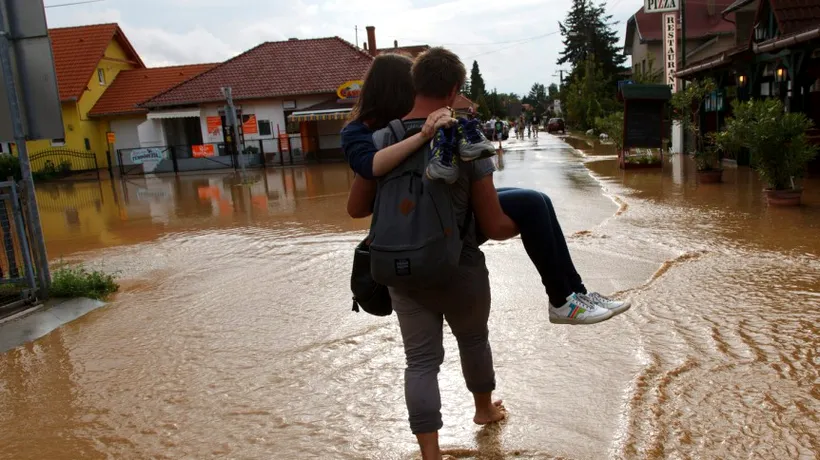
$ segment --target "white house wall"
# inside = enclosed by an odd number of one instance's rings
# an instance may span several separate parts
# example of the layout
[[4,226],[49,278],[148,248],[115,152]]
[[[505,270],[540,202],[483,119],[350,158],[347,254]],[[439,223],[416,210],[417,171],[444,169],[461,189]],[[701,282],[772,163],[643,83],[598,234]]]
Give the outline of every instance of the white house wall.
[[[115,119],[110,121],[110,128],[111,132],[115,133],[116,139],[114,146],[115,152],[124,149],[140,148],[141,146],[138,129],[140,124],[146,120],[144,115],[140,117],[120,119]],[[119,157],[114,155],[116,164],[119,164]]]
[[139,147],[160,147],[165,145],[165,137],[161,122],[161,120],[146,120],[139,124],[137,128],[139,140]]
[[[278,124],[279,132],[284,133],[286,129],[283,104],[285,100],[296,100],[296,108],[291,110],[300,110],[330,99],[332,95],[321,95],[317,96],[308,96],[297,98],[288,98],[261,100],[248,102],[244,101],[238,102],[237,106],[241,108],[243,115],[255,115],[257,120],[268,120],[271,124],[271,136],[262,136],[258,134],[245,134],[245,143],[267,139],[275,139]],[[217,136],[210,136],[207,129],[207,116],[219,116],[219,110],[225,104],[212,104],[201,107],[200,121],[203,139],[204,143],[219,143],[224,141],[221,130]]]

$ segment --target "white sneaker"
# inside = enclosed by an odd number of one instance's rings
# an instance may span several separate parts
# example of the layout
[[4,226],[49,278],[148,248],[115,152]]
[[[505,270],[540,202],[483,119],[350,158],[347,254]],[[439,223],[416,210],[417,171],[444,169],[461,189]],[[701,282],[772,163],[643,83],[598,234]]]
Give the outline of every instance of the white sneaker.
[[567,302],[559,308],[549,305],[549,322],[559,324],[592,324],[607,320],[613,316],[613,312],[596,304],[591,302],[587,297],[582,294],[574,293],[567,297]]
[[596,292],[592,292],[584,295],[590,302],[613,312],[613,316],[627,311],[631,306],[631,301],[629,299],[622,301],[611,299]]

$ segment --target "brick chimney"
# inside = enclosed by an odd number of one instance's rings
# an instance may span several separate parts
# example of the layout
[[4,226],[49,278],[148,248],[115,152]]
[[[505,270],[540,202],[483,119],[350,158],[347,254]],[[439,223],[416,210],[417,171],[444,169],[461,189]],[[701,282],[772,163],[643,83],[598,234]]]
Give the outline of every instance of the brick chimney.
[[367,36],[367,41],[368,45],[367,49],[373,57],[377,55],[377,51],[375,33],[375,26],[366,26]]
[[397,40],[394,40],[394,48],[398,48],[398,44]]

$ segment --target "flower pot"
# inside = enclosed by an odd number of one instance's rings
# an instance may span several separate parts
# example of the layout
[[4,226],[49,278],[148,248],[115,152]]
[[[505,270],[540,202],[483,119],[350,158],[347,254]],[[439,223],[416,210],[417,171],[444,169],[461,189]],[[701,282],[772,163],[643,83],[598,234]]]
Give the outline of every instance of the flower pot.
[[764,189],[768,203],[768,204],[778,206],[797,206],[801,204],[802,189],[778,190],[768,189]]
[[697,177],[699,183],[720,183],[722,180],[722,169],[711,169],[709,170],[701,170],[697,171]]

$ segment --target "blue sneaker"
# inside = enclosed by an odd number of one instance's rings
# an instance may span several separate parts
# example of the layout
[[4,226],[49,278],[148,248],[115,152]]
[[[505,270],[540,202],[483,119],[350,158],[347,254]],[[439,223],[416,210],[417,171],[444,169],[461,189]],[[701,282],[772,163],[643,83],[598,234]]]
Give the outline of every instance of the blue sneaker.
[[456,148],[456,129],[453,127],[449,128],[440,128],[431,141],[431,156],[426,171],[426,175],[429,179],[434,180],[440,179],[449,184],[456,182],[459,178],[460,174],[455,154]]
[[459,118],[457,127],[458,131],[458,139],[459,157],[466,162],[478,159],[491,157],[496,154],[496,150],[492,143],[486,139],[476,119],[470,120]]

